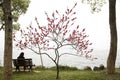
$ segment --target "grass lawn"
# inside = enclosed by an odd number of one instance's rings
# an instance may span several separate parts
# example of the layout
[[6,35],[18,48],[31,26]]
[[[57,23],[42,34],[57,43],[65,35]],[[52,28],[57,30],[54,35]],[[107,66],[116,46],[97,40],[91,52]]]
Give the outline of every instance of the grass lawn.
[[[117,73],[113,75],[106,75],[106,72],[104,71],[90,71],[76,70],[70,70],[60,71],[60,78],[57,80],[120,80],[120,69],[116,69],[116,71]],[[56,80],[56,71],[54,70],[35,70],[31,72],[23,72],[25,71],[17,72],[13,72],[13,80]],[[2,80],[2,70],[0,70],[0,80]]]

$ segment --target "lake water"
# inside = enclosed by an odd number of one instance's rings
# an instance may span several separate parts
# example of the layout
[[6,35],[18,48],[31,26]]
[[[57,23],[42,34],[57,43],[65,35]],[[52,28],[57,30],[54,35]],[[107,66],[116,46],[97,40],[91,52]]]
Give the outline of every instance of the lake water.
[[[89,60],[83,57],[74,56],[70,55],[65,55],[60,58],[60,65],[66,65],[79,68],[81,69],[85,66],[89,66],[93,68],[95,66],[99,66],[100,64],[104,64],[106,67],[106,62],[108,54],[109,51],[105,50],[94,50],[91,54],[96,57],[99,58],[94,60]],[[27,58],[31,58],[33,59],[33,63],[37,66],[41,64],[40,62],[40,58],[39,55],[32,52],[28,50],[23,51],[25,52],[25,57]],[[55,65],[47,56],[43,55],[43,58],[44,66],[49,67],[55,66]],[[116,67],[120,67],[120,51],[118,51],[116,63]],[[3,51],[0,51],[0,65],[4,66],[3,65]],[[14,59],[19,55],[20,51],[16,50],[14,50],[13,53],[13,57]],[[55,54],[49,53],[52,54],[51,56],[55,56],[54,55]]]
[[[70,55],[65,55],[60,58],[60,64],[63,65],[74,66],[79,68],[83,68],[85,66],[91,66],[93,68],[95,66],[99,66],[100,64],[104,64],[106,66],[107,57],[109,52],[109,51],[108,49],[104,50],[100,49],[102,50],[95,49],[93,48],[94,50],[91,54],[96,57],[99,59],[97,59],[92,61],[87,59],[83,57],[72,56]],[[24,50],[25,54],[26,59],[27,58],[31,58],[33,59],[33,63],[36,65],[40,65],[41,63],[40,64],[40,59],[39,55],[34,53],[29,50]],[[4,37],[3,32],[0,32],[0,40],[1,38],[0,45],[0,66],[3,66],[3,62],[4,48]],[[55,65],[47,56],[43,55],[43,58],[44,66],[48,67],[55,66]],[[13,47],[13,57],[14,59],[17,58],[17,57],[20,53],[21,52],[23,51],[16,49],[16,47]],[[120,67],[120,47],[119,50],[118,49],[117,54],[116,67]],[[63,49],[61,50],[71,52],[72,50]],[[54,57],[54,53],[50,52],[49,53],[50,55]]]

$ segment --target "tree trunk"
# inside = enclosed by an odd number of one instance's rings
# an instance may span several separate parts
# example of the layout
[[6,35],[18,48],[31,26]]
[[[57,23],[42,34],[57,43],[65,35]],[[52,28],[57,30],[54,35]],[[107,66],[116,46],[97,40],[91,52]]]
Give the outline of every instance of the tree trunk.
[[43,69],[43,63],[42,54],[40,52],[40,58],[41,66]]
[[40,58],[41,66],[43,69],[43,60],[40,47],[39,46],[39,50]]
[[59,65],[60,64],[56,63],[56,79],[59,79]]
[[114,74],[115,72],[115,66],[117,51],[117,35],[116,22],[116,6],[115,8],[116,4],[116,0],[109,0],[109,17],[110,31],[111,36],[110,49],[109,55],[107,61],[107,74]]
[[4,79],[2,80],[13,80],[12,77],[12,21],[11,6],[11,0],[3,0],[3,4],[2,7],[4,15],[5,29],[5,37],[4,52],[4,69],[3,73],[4,77],[3,76]]

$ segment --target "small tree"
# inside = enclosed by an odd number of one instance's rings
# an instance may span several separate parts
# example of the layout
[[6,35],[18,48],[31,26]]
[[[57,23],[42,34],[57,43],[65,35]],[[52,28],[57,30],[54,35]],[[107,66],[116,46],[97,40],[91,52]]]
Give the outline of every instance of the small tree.
[[22,50],[25,48],[29,49],[35,53],[39,55],[40,55],[41,63],[42,68],[43,66],[43,62],[41,53],[42,47],[43,49],[46,42],[47,41],[43,38],[46,37],[42,34],[40,29],[34,28],[30,25],[29,28],[28,26],[26,30],[20,30],[21,36],[22,36],[20,40],[19,38],[18,41],[15,35],[15,33],[13,34],[14,40],[16,43],[17,41],[16,46],[18,47]]
[[[61,15],[56,9],[56,11],[52,13],[52,17],[50,18],[47,13],[45,13],[47,17],[48,25],[43,27],[40,26],[36,17],[35,20],[37,23],[38,27],[36,28],[31,26],[27,27],[28,32],[21,30],[22,36],[23,34],[21,41],[20,39],[16,45],[22,49],[27,48],[35,52],[36,53],[39,53],[40,55],[44,54],[48,56],[55,64],[56,65],[56,69],[57,73],[56,78],[57,80],[59,77],[59,61],[61,56],[66,54],[71,55],[80,56],[85,55],[86,58],[88,58],[92,57],[87,54],[91,52],[92,52],[93,49],[89,49],[88,46],[93,44],[88,41],[90,40],[87,40],[88,35],[86,35],[85,30],[86,29],[82,29],[81,32],[78,24],[75,28],[74,23],[77,18],[73,16],[77,13],[73,11],[73,10],[77,4],[77,2],[73,7],[72,9],[67,9],[64,14],[63,13],[61,17]],[[72,48],[74,52],[61,52],[60,49],[65,47],[70,48]],[[55,57],[51,56],[49,55],[51,54],[41,51],[42,50],[47,51],[52,50],[54,51]],[[39,52],[37,52],[35,48],[33,48],[33,46],[37,48]]]

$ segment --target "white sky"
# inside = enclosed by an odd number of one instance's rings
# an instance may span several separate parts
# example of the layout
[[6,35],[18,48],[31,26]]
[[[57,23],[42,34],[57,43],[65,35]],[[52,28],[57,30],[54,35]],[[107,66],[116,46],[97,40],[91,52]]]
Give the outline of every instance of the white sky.
[[[88,4],[82,4],[80,0],[31,0],[31,2],[27,12],[23,16],[22,14],[18,22],[20,23],[22,27],[26,27],[30,25],[32,22],[33,26],[35,22],[34,20],[35,16],[39,19],[39,23],[42,25],[45,25],[46,23],[46,17],[44,13],[45,10],[49,15],[50,16],[53,11],[57,10],[62,13],[62,12],[66,10],[67,6],[68,8],[72,8],[75,3],[77,2],[77,6],[76,6],[75,10],[77,13],[76,15],[78,19],[77,18],[76,24],[79,24],[81,28],[86,28],[86,33],[89,34],[89,38],[90,40],[93,44],[93,49],[96,50],[96,49],[109,50],[110,37],[109,30],[109,23],[108,7],[108,3],[103,6],[101,12],[92,14],[90,11],[90,8]],[[120,6],[120,0],[117,0],[117,23],[118,37],[118,47],[120,51],[120,48],[120,31],[120,10],[118,10],[118,9]],[[0,44],[1,44],[0,48],[3,53],[4,47],[4,36],[3,31],[0,31],[0,40],[1,38]]]
[[[46,11],[50,17],[51,15],[51,13],[56,10],[57,10],[62,13],[62,12],[66,10],[67,6],[68,8],[72,8],[75,3],[77,2],[77,6],[76,6],[75,10],[77,13],[76,15],[78,19],[77,18],[76,24],[79,24],[81,26],[81,30],[82,28],[86,28],[86,33],[90,35],[89,38],[93,44],[94,49],[109,49],[110,36],[109,38],[110,34],[109,33],[109,19],[108,8],[109,10],[108,5],[108,3],[106,4],[102,7],[102,11],[101,12],[92,14],[90,11],[90,6],[87,4],[83,4],[82,5],[81,0],[31,0],[30,6],[29,7],[27,13],[21,16],[19,20],[19,22],[23,28],[24,27],[28,26],[32,23],[34,26],[34,20],[35,16],[38,18],[39,22],[41,25],[45,25],[46,24],[45,19],[46,21],[46,17],[44,13]],[[120,7],[120,1],[118,2],[117,3],[117,22],[118,22],[120,22],[120,11],[118,11],[118,7]],[[120,24],[119,23],[117,24],[118,32],[118,39],[119,37],[120,32],[119,29],[120,31],[120,26],[119,26]],[[118,41],[118,46],[120,45],[119,40],[120,42],[120,38]]]
[[[98,13],[92,14],[90,11],[90,6],[87,4],[83,4],[82,5],[81,0],[31,0],[31,2],[27,12],[23,15],[20,17],[18,22],[20,23],[22,27],[26,27],[30,25],[32,23],[34,27],[35,21],[34,22],[35,15],[38,18],[39,22],[41,25],[45,25],[46,23],[46,17],[44,13],[45,10],[49,15],[50,16],[53,11],[57,10],[62,13],[62,12],[66,10],[67,7],[72,8],[75,3],[77,2],[77,6],[76,6],[75,10],[77,13],[76,15],[78,19],[77,18],[76,24],[79,24],[81,28],[86,28],[86,33],[89,34],[89,38],[90,40],[93,44],[93,49],[96,50],[109,50],[110,39],[109,28],[109,24],[108,3],[106,4],[102,7],[102,11]],[[120,10],[118,10],[120,6],[120,0],[117,0],[117,22],[118,38],[118,47],[120,51],[120,36]],[[1,39],[0,43],[0,57],[2,58],[3,54],[1,54],[2,53],[4,52],[4,31],[0,31],[0,39]],[[18,56],[19,54],[16,53],[14,57]],[[36,55],[34,59],[38,59],[36,57]],[[1,58],[0,61],[1,62],[2,62]],[[32,56],[30,55],[29,55],[30,57]],[[28,55],[27,56],[28,58]]]

